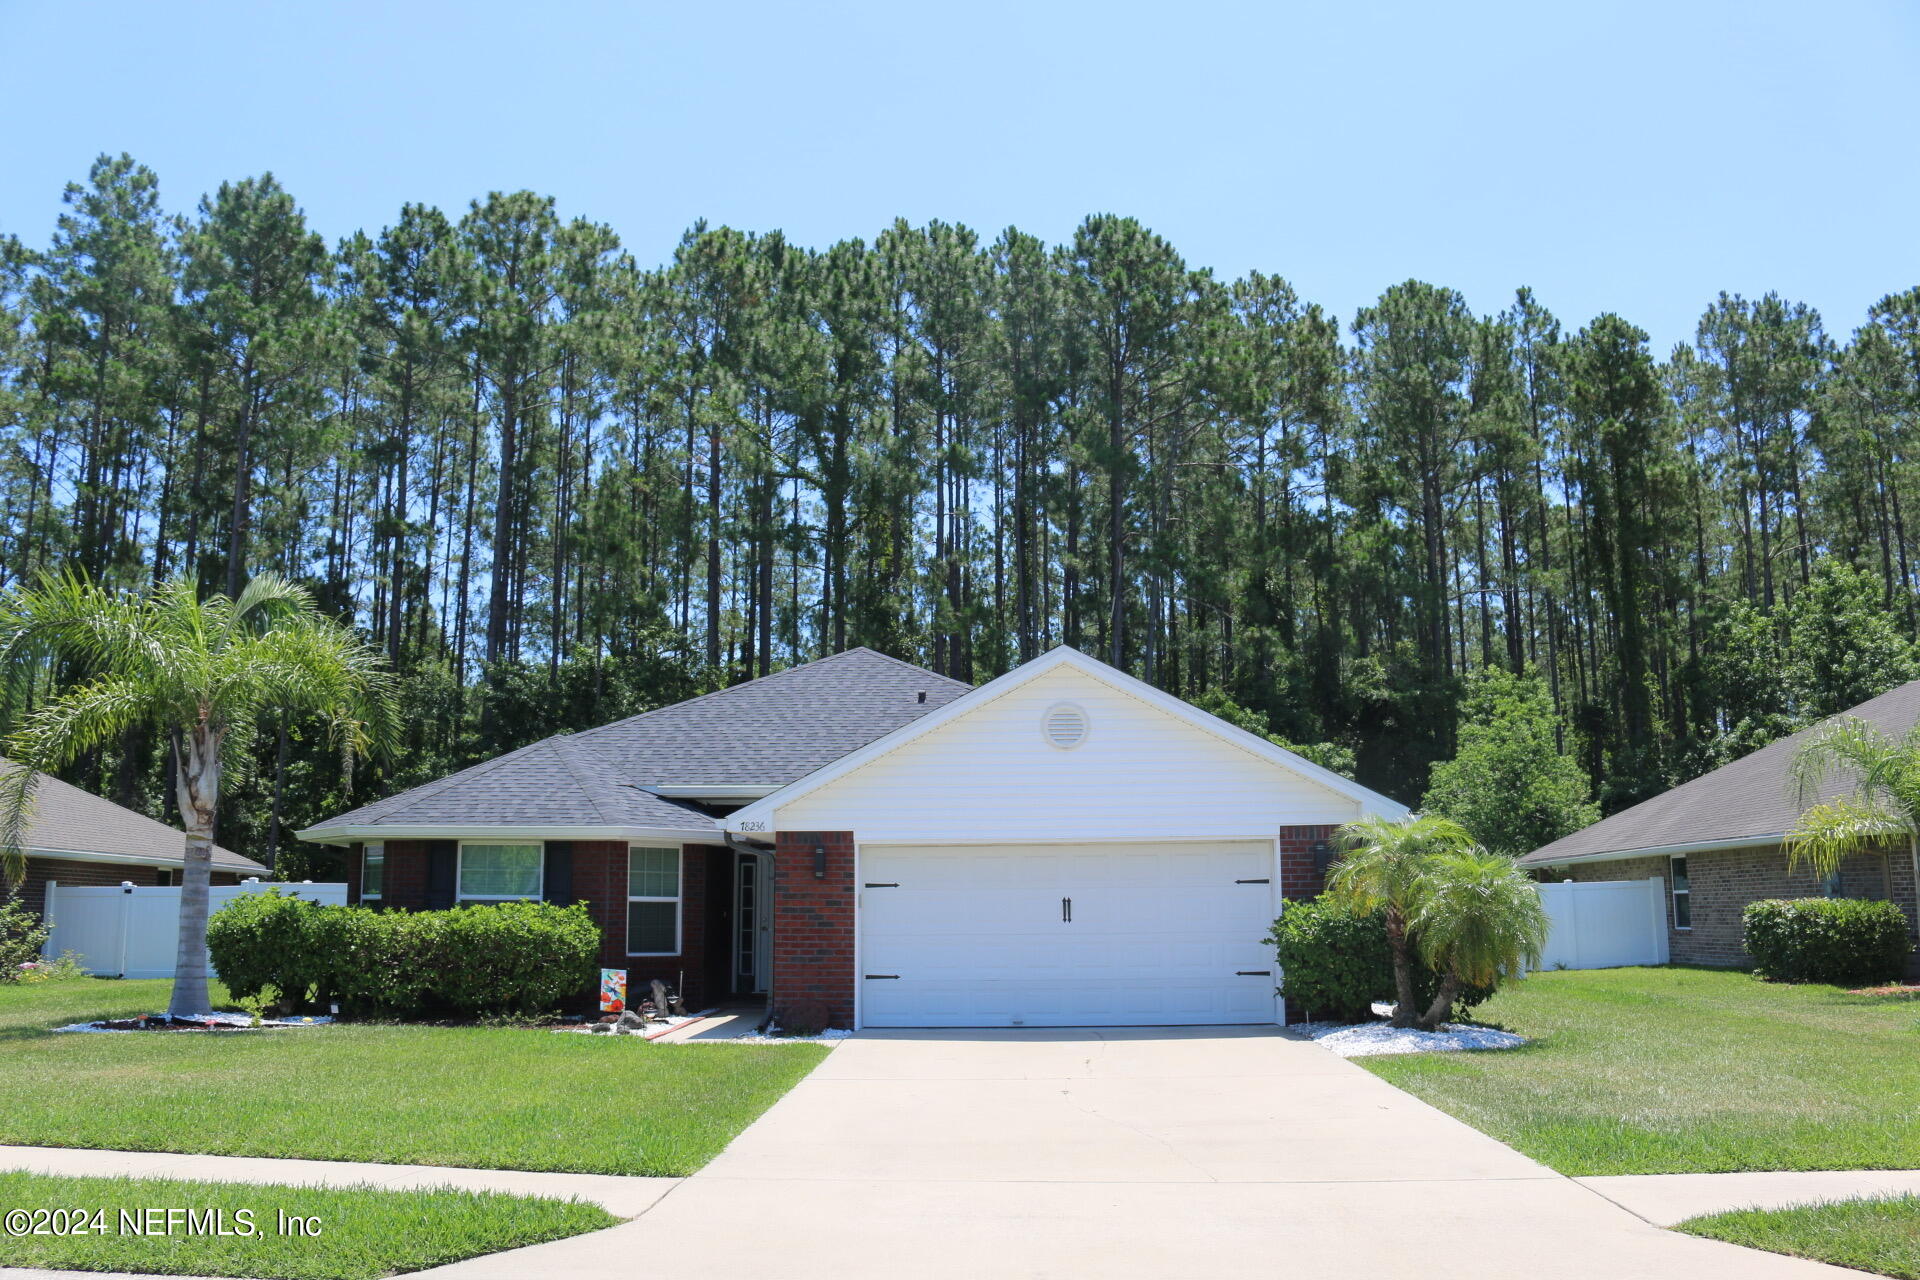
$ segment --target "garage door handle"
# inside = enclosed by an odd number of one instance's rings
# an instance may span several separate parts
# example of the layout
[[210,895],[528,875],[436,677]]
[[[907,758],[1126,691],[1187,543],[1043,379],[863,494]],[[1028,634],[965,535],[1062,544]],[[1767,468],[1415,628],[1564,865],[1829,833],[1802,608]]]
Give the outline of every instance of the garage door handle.
[[1233,883],[1240,884],[1266,884],[1270,883],[1270,878],[1255,878],[1253,879],[1238,879]]
[[1062,908],[1062,921],[1066,923],[1070,923],[1072,919],[1071,899],[1067,897],[1061,898]]
[[891,979],[896,980],[901,976],[897,974],[865,974],[865,979],[870,980]]
[[1263,970],[1261,971],[1236,971],[1236,976],[1271,976],[1271,970]]

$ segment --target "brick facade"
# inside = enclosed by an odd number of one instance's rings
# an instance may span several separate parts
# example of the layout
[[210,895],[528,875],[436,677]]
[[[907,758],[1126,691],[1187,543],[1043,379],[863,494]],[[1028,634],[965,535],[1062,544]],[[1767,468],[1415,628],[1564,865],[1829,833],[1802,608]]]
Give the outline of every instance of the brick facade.
[[[1804,864],[1789,873],[1785,854],[1777,844],[1744,848],[1698,852],[1687,855],[1691,928],[1674,927],[1671,859],[1661,856],[1575,864],[1562,868],[1545,868],[1539,873],[1542,880],[1615,881],[1661,877],[1667,886],[1666,902],[1671,960],[1675,963],[1737,968],[1752,963],[1743,946],[1743,908],[1759,899],[1823,897],[1824,883]],[[1840,897],[1896,901],[1915,926],[1917,917],[1912,855],[1902,846],[1887,853],[1849,856],[1840,866]]]
[[[44,914],[46,890],[48,883],[88,886],[116,886],[129,881],[140,886],[157,886],[173,883],[178,869],[28,856],[26,861],[25,877],[19,889],[25,906],[37,914]],[[239,882],[240,877],[234,873],[216,870],[211,873],[210,884],[231,885]]]
[[[728,851],[690,844],[682,848],[681,951],[674,956],[628,956],[627,951],[627,841],[571,841],[571,900],[584,902],[602,935],[600,966],[627,969],[630,992],[639,993],[656,977],[679,992],[689,1009],[701,1008],[726,995],[724,978],[711,972],[708,888],[715,859]],[[455,843],[421,840],[385,841],[384,892],[377,904],[386,909],[428,910],[428,866],[434,846]],[[361,845],[350,846],[346,875],[349,902],[360,903]]]
[[1324,888],[1324,873],[1317,861],[1315,846],[1324,843],[1330,844],[1337,828],[1331,825],[1282,827],[1279,832],[1279,855],[1282,898],[1290,900],[1308,900],[1320,895]]
[[[854,838],[852,832],[779,832],[774,855],[772,994],[776,1017],[788,1002],[804,999],[821,1001],[831,1027],[853,1027],[855,903],[857,892],[854,876]],[[816,876],[816,847],[824,849],[823,875]]]

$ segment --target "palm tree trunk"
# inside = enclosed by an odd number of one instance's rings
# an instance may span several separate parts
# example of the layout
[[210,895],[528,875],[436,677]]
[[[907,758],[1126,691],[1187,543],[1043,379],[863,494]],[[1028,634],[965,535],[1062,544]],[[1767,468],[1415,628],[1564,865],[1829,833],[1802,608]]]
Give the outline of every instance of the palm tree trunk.
[[1405,921],[1398,910],[1390,907],[1386,914],[1386,929],[1393,962],[1396,990],[1396,1003],[1392,1018],[1392,1026],[1403,1028],[1413,1025],[1415,1013],[1415,994]]
[[186,834],[174,984],[168,1012],[173,1017],[194,1017],[211,1012],[208,984],[206,947],[212,846],[217,810],[220,767],[218,734],[203,724],[176,738],[176,796]]
[[1454,1003],[1458,996],[1462,985],[1457,975],[1449,971],[1443,978],[1434,1000],[1426,1012],[1416,1023],[1417,1029],[1425,1031],[1437,1031],[1450,1014]]

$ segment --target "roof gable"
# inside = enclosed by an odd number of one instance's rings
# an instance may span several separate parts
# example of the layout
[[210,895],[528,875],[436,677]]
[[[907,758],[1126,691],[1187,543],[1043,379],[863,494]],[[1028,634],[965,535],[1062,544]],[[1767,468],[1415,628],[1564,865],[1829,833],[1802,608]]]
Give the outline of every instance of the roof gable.
[[[1818,723],[1604,819],[1522,857],[1521,864],[1534,866],[1639,853],[1652,854],[1708,846],[1731,847],[1778,842],[1793,826],[1804,806],[1791,774],[1792,760],[1802,745],[1822,727]],[[1920,680],[1901,685],[1844,713],[1867,721],[1891,737],[1902,737],[1920,723]],[[1809,804],[1847,794],[1854,787],[1850,777],[1833,777],[1805,802]]]
[[450,830],[483,827],[634,829],[719,837],[711,816],[654,791],[778,787],[964,695],[972,687],[862,647],[569,736],[559,734],[319,823],[300,833],[304,839],[337,840],[390,828]]
[[[1279,769],[1331,800],[1337,800],[1342,811],[1405,817],[1406,807],[1069,647],[1061,646],[836,761],[721,820],[728,831],[769,831],[777,824],[807,826],[803,818],[779,816],[782,810],[809,813],[808,797],[890,757],[906,755],[909,748],[1023,690],[1058,673],[1067,673],[1128,699],[1200,736],[1210,751],[1229,753],[1213,757],[1225,768],[1238,761],[1258,770]],[[955,758],[951,768],[978,771],[1017,766],[989,754]],[[1153,733],[1144,720],[1134,721],[1135,733]],[[1097,741],[1101,728],[1093,725],[1088,742]],[[1018,741],[1028,747],[1024,728]],[[1038,742],[1038,720],[1031,727]]]

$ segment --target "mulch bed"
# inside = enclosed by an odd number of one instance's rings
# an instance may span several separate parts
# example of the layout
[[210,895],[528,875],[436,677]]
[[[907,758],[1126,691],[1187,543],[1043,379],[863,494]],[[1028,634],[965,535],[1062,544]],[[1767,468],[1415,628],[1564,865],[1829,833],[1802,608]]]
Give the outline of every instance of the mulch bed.
[[1920,984],[1894,984],[1849,990],[1846,994],[1865,996],[1920,998]]

